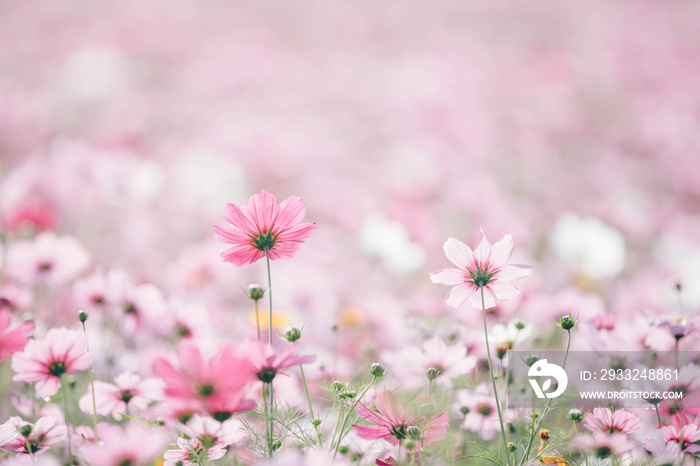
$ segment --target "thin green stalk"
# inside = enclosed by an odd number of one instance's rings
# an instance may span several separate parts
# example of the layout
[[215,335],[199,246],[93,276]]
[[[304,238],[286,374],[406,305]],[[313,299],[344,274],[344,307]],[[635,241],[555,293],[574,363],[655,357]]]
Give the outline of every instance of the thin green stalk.
[[484,331],[487,354],[489,373],[491,379],[499,420],[506,458],[508,465],[511,465],[511,459],[508,450],[508,445],[500,403],[491,361],[491,357],[486,320],[486,313],[484,295],[483,286],[480,286],[483,316]]
[[69,385],[63,376],[61,376],[60,379],[62,390],[63,399],[64,407],[64,415],[67,431],[68,457],[68,464],[72,465],[73,463],[72,447],[70,427],[68,405],[68,399]]
[[268,446],[268,457],[272,457],[273,447],[273,435],[272,418],[271,413],[272,407],[268,401],[267,391],[270,385],[263,383],[263,389],[261,395],[262,400],[263,404],[263,410],[265,419],[266,437],[267,442]]
[[[91,389],[92,400],[93,412],[93,419],[94,435],[95,443],[98,443],[97,423],[96,402],[94,383],[94,379],[92,363],[89,368],[89,373]],[[85,323],[86,322],[82,321],[82,325],[84,333],[86,334],[86,328]]]
[[258,299],[255,299],[254,301],[255,315],[256,319],[257,335],[259,341],[261,341],[260,324],[259,318]]
[[[269,343],[272,347],[273,341],[273,326],[272,322],[273,317],[272,296],[271,272],[269,250],[265,249],[266,258],[268,285],[269,311],[268,331],[269,329]],[[269,422],[268,431],[269,455],[272,456],[273,452],[273,428],[274,418],[272,410],[274,405],[274,391],[272,381],[269,384],[269,400],[268,404],[269,408]]]
[[[356,397],[351,406],[350,410],[345,414],[338,437],[334,453],[333,461],[337,455],[341,442],[344,437],[344,433],[346,425],[351,413],[352,413],[359,402],[364,396],[377,379],[377,377],[373,375],[373,378],[359,397]],[[331,444],[331,449],[333,446]]]
[[307,383],[302,364],[299,365],[303,382],[308,403],[309,407],[309,412],[312,424],[314,427],[317,437],[319,447],[321,444],[321,439],[317,424],[314,422],[316,421],[309,392]]
[[658,407],[658,403],[655,403],[654,405],[656,413],[658,425],[658,429],[661,429],[661,422],[660,415]]
[[[527,448],[520,462],[520,466],[524,464],[527,458],[532,447],[533,442],[536,435],[543,421],[544,417],[548,412],[551,404],[554,398],[550,398],[545,406],[537,424],[531,433]],[[568,340],[565,354],[562,366],[562,369],[564,369],[566,364],[570,347],[571,339],[571,333],[568,329]]]

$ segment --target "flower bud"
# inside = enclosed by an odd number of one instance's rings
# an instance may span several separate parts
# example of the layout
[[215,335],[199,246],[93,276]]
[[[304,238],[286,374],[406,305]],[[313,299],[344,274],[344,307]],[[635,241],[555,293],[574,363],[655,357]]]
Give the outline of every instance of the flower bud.
[[502,360],[505,356],[509,348],[509,345],[505,344],[504,345],[500,345],[496,347],[496,355],[499,360]]
[[529,356],[525,361],[529,368],[541,359],[537,356]]
[[568,413],[568,418],[572,421],[577,423],[582,421],[584,419],[584,415],[580,409],[570,409]]
[[511,453],[516,451],[518,447],[516,446],[518,445],[513,442],[509,442],[508,444],[508,448]]
[[407,437],[415,440],[419,440],[420,439],[422,435],[420,427],[414,426],[413,425],[408,427],[406,431]]
[[285,331],[282,336],[283,338],[289,342],[294,342],[300,338],[301,336],[301,330],[298,328],[293,326],[289,326]]
[[573,319],[570,313],[569,315],[565,316],[561,316],[559,321],[555,323],[557,326],[565,330],[570,331],[575,325],[577,321],[577,319]]
[[426,377],[431,381],[433,380],[439,376],[441,372],[441,370],[435,367],[431,367],[427,369],[426,373]]
[[550,433],[548,429],[541,429],[539,432],[540,441],[542,445],[546,445],[550,438]]
[[86,322],[88,319],[88,314],[85,310],[82,310],[78,311],[78,320],[82,323]]
[[265,291],[260,285],[256,284],[251,284],[249,285],[248,294],[249,298],[255,301],[257,301],[263,297],[265,293]]
[[349,447],[345,445],[343,445],[338,448],[338,452],[343,455],[347,454],[349,450]]
[[386,372],[386,368],[383,364],[379,363],[373,363],[370,367],[370,373],[375,377],[380,377],[384,376]]
[[437,411],[437,410],[433,404],[424,404],[420,406],[419,411],[421,414],[427,417],[431,417],[435,415]]
[[516,321],[515,324],[516,329],[521,330],[525,328],[525,324],[524,323],[520,321]]
[[412,450],[414,447],[415,449],[416,444],[414,441],[410,440],[406,442],[405,445],[404,445],[407,450]]

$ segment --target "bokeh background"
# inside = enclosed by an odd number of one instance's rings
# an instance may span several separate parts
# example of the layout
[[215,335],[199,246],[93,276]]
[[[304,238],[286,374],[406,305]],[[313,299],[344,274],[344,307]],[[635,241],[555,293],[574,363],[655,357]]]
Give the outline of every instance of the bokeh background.
[[[676,283],[683,284],[684,315],[692,317],[700,304],[700,79],[700,5],[696,2],[462,2],[355,2],[87,1],[0,3],[0,211],[6,244],[43,229],[76,238],[91,256],[82,278],[97,270],[124,270],[135,284],[153,283],[168,300],[176,298],[200,306],[189,314],[213,320],[206,337],[244,338],[254,336],[251,306],[244,293],[249,283],[266,281],[263,262],[240,271],[218,259],[223,247],[211,235],[227,202],[243,204],[262,188],[282,198],[300,195],[307,206],[306,220],[318,223],[318,230],[292,261],[272,263],[278,326],[303,325],[310,336],[306,343],[333,372],[352,372],[382,353],[433,335],[477,341],[479,312],[449,310],[443,300],[448,289],[430,283],[429,272],[448,266],[441,245],[450,235],[471,244],[482,228],[493,242],[510,232],[516,238],[514,261],[534,265],[518,300],[493,310],[494,319],[549,323],[567,311],[586,319],[607,312],[627,321],[680,315]],[[39,306],[37,332],[70,322],[78,304],[70,286]],[[644,335],[621,330],[615,337],[633,347]],[[658,344],[668,350],[673,340],[669,335]]]

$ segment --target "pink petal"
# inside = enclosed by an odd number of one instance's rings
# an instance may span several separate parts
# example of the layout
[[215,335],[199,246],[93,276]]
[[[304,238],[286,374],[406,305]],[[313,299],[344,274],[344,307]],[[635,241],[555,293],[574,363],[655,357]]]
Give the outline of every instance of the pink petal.
[[265,256],[264,252],[257,249],[253,246],[247,245],[237,245],[223,251],[220,255],[223,261],[231,263],[238,267],[246,267]]
[[382,438],[390,434],[389,430],[386,427],[373,425],[367,426],[352,425],[358,437],[367,440],[372,440]]
[[391,426],[391,422],[381,414],[371,410],[363,406],[357,406],[356,409],[357,414],[362,418],[368,421],[373,423],[378,424],[387,428]]
[[278,217],[275,221],[275,229],[279,232],[283,231],[301,221],[305,215],[305,207],[300,197],[296,196],[293,196],[286,199],[280,204]]
[[248,206],[249,213],[252,220],[259,230],[263,232],[268,232],[272,229],[274,219],[278,216],[279,206],[275,196],[262,189],[260,194],[252,196],[249,201]]
[[513,235],[507,234],[499,241],[493,245],[490,255],[490,269],[492,270],[502,267],[510,258],[514,248]]
[[224,209],[223,218],[229,223],[246,233],[255,236],[258,234],[258,228],[250,217],[238,206],[229,202]]
[[464,270],[475,269],[474,256],[470,247],[456,239],[451,237],[443,244],[443,249],[447,258],[455,265]]
[[317,225],[314,223],[303,223],[294,226],[280,233],[277,240],[280,242],[302,243],[307,241],[311,236],[313,232],[317,229]]
[[245,244],[249,245],[253,244],[252,238],[248,235],[240,231],[225,227],[213,226],[214,235],[219,241],[230,244]]
[[431,282],[448,286],[454,286],[458,285],[463,284],[466,278],[463,270],[451,268],[449,269],[444,269],[430,274]]
[[378,410],[381,413],[390,421],[391,425],[399,425],[403,424],[405,417],[405,412],[402,406],[397,403],[392,393],[386,390],[377,395],[375,403]]
[[47,376],[36,383],[36,392],[40,397],[45,398],[49,398],[57,393],[61,385],[59,377],[53,376]]
[[[492,292],[486,287],[484,287],[484,308],[489,309],[495,307],[496,303],[496,299]],[[476,309],[482,309],[482,303],[481,290],[477,287],[475,287],[475,291],[471,298],[471,302],[472,306]]]
[[518,288],[517,288],[509,282],[505,282],[498,280],[492,281],[484,288],[494,295],[496,300],[509,300],[516,296],[519,292]]
[[498,280],[512,282],[531,275],[531,266],[523,265],[511,264],[501,268],[495,276]]
[[486,268],[489,264],[492,247],[491,243],[488,240],[482,230],[475,244],[474,252],[474,256],[476,263],[482,270]]
[[451,307],[458,309],[463,305],[463,303],[470,299],[474,299],[474,297],[478,289],[475,285],[464,283],[451,289],[446,299],[446,304]]

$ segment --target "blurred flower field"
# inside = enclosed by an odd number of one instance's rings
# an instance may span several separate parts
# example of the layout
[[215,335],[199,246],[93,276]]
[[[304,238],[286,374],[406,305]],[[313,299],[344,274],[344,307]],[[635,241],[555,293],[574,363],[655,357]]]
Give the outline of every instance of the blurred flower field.
[[[19,465],[459,465],[694,465],[700,458],[700,182],[700,5],[694,2],[456,2],[218,2],[211,0],[0,2],[0,464]],[[575,354],[607,355],[622,351],[652,355],[662,379],[645,380],[644,389],[683,395],[678,399],[602,400],[594,405],[551,399],[525,407],[513,404],[517,391],[531,388],[515,376],[508,359],[515,353],[547,350]],[[607,360],[612,375],[635,366]]]

